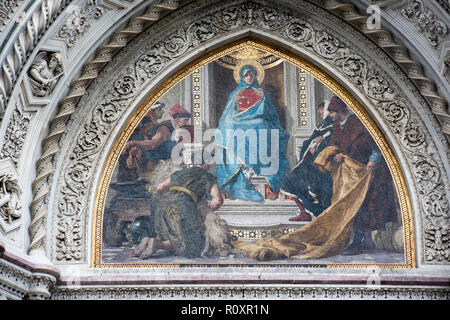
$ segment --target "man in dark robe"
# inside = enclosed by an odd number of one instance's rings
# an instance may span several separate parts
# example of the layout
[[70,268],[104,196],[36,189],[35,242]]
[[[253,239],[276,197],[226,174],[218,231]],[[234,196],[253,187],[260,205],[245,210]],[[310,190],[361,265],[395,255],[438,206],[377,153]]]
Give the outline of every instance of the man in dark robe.
[[[334,121],[333,131],[329,146],[338,146],[342,153],[361,163],[366,164],[366,169],[374,175],[364,201],[354,219],[353,226],[353,242],[341,253],[344,255],[355,255],[363,252],[363,241],[365,237],[367,238],[371,237],[370,232],[374,230],[384,230],[386,222],[394,222],[398,219],[396,213],[395,192],[391,176],[386,163],[377,145],[367,130],[355,114],[351,113],[345,103],[337,97],[333,97],[330,101],[328,109],[330,116]],[[342,154],[337,154],[333,159],[336,163],[340,163],[344,160]]]
[[281,190],[291,198],[298,205],[298,215],[288,219],[291,221],[312,221],[311,215],[305,211],[308,210],[317,216],[331,204],[332,188],[332,179],[329,172],[321,172],[313,163],[318,154],[327,147],[330,139],[333,125],[333,120],[325,114],[325,102],[318,105],[318,111],[323,121],[315,129],[310,138],[305,141],[302,146],[299,157],[299,163],[284,178],[282,183]]
[[[138,168],[145,166],[148,160],[137,147],[127,148],[122,153],[119,159],[118,182],[134,181],[139,178]],[[159,125],[158,122],[164,113],[165,104],[157,101],[150,109],[140,122],[135,130],[132,134],[129,140],[132,141],[141,141],[151,139],[155,132],[155,126]]]
[[[139,150],[135,148],[131,148],[121,153],[118,163],[118,182],[123,182],[134,181],[139,178],[138,170],[144,160]],[[154,124],[149,116],[145,116],[138,125],[134,132],[132,134],[130,140],[143,140],[148,139],[150,132],[154,126]]]

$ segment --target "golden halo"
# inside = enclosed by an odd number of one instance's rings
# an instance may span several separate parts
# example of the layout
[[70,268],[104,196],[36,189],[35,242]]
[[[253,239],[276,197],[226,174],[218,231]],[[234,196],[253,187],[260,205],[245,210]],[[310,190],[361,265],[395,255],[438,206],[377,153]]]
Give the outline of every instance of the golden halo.
[[254,67],[257,71],[257,80],[259,84],[261,84],[264,78],[264,69],[262,65],[258,62],[256,60],[250,59],[246,59],[244,60],[240,60],[236,65],[234,69],[234,78],[237,83],[240,83],[240,72],[243,66],[250,65]]

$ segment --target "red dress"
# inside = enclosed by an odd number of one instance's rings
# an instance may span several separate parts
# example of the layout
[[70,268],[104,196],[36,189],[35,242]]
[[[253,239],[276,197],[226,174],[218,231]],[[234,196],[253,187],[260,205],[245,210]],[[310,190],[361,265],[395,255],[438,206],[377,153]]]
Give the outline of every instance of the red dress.
[[243,90],[238,93],[239,99],[237,104],[238,106],[238,111],[239,113],[244,111],[253,106],[261,100],[261,96],[259,95],[257,90],[253,89],[246,89],[244,90]]

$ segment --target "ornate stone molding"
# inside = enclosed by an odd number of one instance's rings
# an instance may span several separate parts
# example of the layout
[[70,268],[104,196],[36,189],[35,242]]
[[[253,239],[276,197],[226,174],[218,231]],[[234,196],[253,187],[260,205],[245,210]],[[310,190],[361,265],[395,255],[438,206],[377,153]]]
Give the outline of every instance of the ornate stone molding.
[[437,0],[437,1],[448,14],[450,14],[450,2],[447,0]]
[[0,119],[2,118],[8,102],[9,97],[22,68],[26,62],[30,53],[33,51],[38,41],[49,27],[62,10],[71,0],[42,0],[42,4],[29,18],[25,23],[24,31],[19,34],[14,42],[10,47],[10,53],[4,56],[7,58],[2,63],[0,71]]
[[0,257],[0,288],[6,293],[7,293],[9,298],[18,299],[23,299],[27,293],[27,289],[29,280],[29,273],[25,271],[21,270],[13,265],[4,261]]
[[[10,18],[14,10],[14,8],[18,6],[18,1],[16,0],[5,0],[1,2],[0,3],[0,21],[2,21],[2,24],[5,25],[7,20]],[[3,29],[1,25],[0,28],[1,31]]]
[[440,21],[430,9],[424,6],[421,0],[409,0],[407,4],[401,11],[404,17],[413,22],[416,27],[427,39],[430,43],[433,48],[437,48],[440,43],[442,42],[442,38],[448,34],[448,26],[444,22]]
[[22,102],[19,100],[16,108],[10,118],[4,137],[3,144],[2,148],[0,152],[0,159],[11,159],[17,169],[17,167],[20,158],[23,145],[25,141],[28,129],[29,124],[32,118],[32,113],[24,111],[23,108]]
[[0,242],[0,294],[4,294],[8,299],[21,299],[40,300],[49,299],[51,295],[50,291],[55,284],[59,276],[58,272],[53,268],[46,268],[49,266],[40,266],[28,264],[14,256],[6,252],[5,249],[4,244]]
[[401,11],[404,17],[413,22],[416,27],[428,40],[433,48],[437,48],[438,45],[442,42],[442,38],[448,34],[448,29],[447,25],[443,22],[436,18],[435,14],[428,8],[424,6],[421,0],[409,0],[408,4]]
[[148,299],[155,300],[186,299],[192,300],[201,299],[226,300],[271,299],[288,300],[309,300],[324,299],[331,300],[336,299],[369,300],[373,299],[380,300],[448,300],[450,292],[447,288],[434,288],[382,287],[377,284],[362,287],[343,287],[337,286],[325,287],[315,286],[309,287],[291,285],[287,286],[245,286],[239,285],[231,286],[216,286],[212,285],[199,287],[195,286],[157,286],[144,288],[140,287],[117,288],[93,287],[58,287],[53,291],[51,300],[97,299],[113,300],[120,299]]
[[59,30],[57,34],[59,37],[65,39],[65,43],[69,48],[73,47],[77,40],[80,38],[91,28],[93,21],[98,20],[102,17],[105,11],[104,7],[100,5],[98,0],[88,0],[82,8],[75,6],[72,7],[73,10],[71,14],[67,19],[67,22]]
[[[61,137],[68,119],[75,111],[75,98],[83,96],[83,105],[93,105],[82,129],[70,144],[74,146],[60,176],[64,177],[56,193],[57,210],[56,257],[58,261],[84,261],[84,256],[87,194],[90,186],[87,182],[92,180],[100,153],[110,132],[134,97],[153,79],[180,57],[197,47],[215,39],[220,39],[221,35],[245,28],[255,28],[290,42],[296,46],[300,46],[339,70],[341,78],[357,87],[376,107],[375,111],[381,116],[405,154],[417,191],[418,202],[421,206],[421,227],[434,235],[428,239],[422,239],[424,246],[423,263],[449,263],[447,234],[449,229],[448,204],[448,183],[441,173],[445,170],[433,141],[426,138],[428,130],[420,117],[396,82],[401,80],[411,92],[417,92],[415,97],[423,109],[428,108],[425,101],[410,80],[383,51],[362,35],[357,40],[377,56],[377,61],[335,31],[314,20],[313,16],[295,12],[292,8],[276,7],[266,3],[262,5],[257,1],[232,1],[194,12],[206,4],[197,2],[184,10],[193,12],[190,19],[182,25],[164,29],[164,33],[159,33],[159,41],[147,42],[154,44],[136,49],[139,42],[152,36],[151,30],[145,31],[116,56],[115,61],[102,70],[102,77],[114,68],[114,81],[101,81],[112,85],[102,89],[105,94],[100,98],[89,100],[86,91],[87,77],[75,83],[68,98],[63,101],[60,113],[53,122],[50,137],[45,141],[43,150],[45,162],[38,163],[38,174],[53,171],[51,158],[58,150],[58,138]],[[47,213],[45,200],[38,191],[43,189],[49,190],[48,180],[39,178],[34,186],[40,185],[32,205]],[[319,12],[323,19],[355,36],[354,29],[326,12]],[[128,65],[119,68],[113,64],[128,54]],[[383,67],[396,72],[398,79],[394,80],[383,71]],[[313,11],[311,4],[302,2],[297,8]],[[42,223],[35,223],[40,229],[46,228]],[[44,241],[45,231],[38,240]],[[31,232],[34,244],[36,239]]]
[[52,296],[50,291],[52,287],[56,282],[56,278],[45,274],[39,274],[33,274],[33,276],[29,282],[29,287],[27,297],[30,300],[47,300]]

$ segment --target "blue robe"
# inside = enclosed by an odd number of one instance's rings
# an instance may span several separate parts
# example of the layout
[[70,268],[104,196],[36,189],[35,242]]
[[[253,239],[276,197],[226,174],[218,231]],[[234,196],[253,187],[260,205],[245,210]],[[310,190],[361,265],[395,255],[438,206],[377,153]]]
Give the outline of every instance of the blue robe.
[[[286,148],[290,135],[281,127],[279,119],[270,99],[265,93],[261,99],[244,111],[239,112],[235,99],[240,90],[249,89],[260,89],[260,85],[256,79],[257,71],[251,66],[245,66],[240,71],[241,80],[238,86],[230,95],[216,131],[216,144],[217,160],[216,175],[222,191],[229,191],[232,196],[238,199],[250,201],[264,201],[264,197],[247,180],[244,174],[244,167],[256,174],[265,178],[272,191],[277,191],[281,185],[282,179],[289,170],[289,165],[286,153]],[[252,137],[245,138],[245,143],[239,144],[239,140],[244,135],[240,134],[233,138],[227,137],[227,130],[242,130],[241,133],[254,128]],[[272,149],[278,160],[278,165],[273,172],[267,173],[268,168],[272,165],[263,157],[272,155]],[[254,73],[255,79],[251,85],[246,84],[243,78],[245,73],[249,69]],[[279,132],[274,144],[271,143],[271,131],[274,129]],[[278,144],[278,150],[275,149]]]

